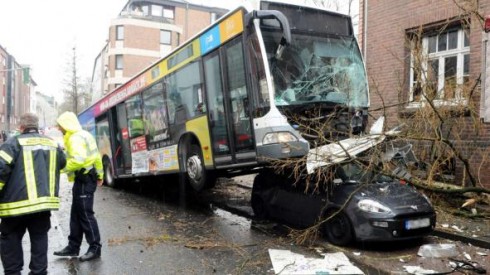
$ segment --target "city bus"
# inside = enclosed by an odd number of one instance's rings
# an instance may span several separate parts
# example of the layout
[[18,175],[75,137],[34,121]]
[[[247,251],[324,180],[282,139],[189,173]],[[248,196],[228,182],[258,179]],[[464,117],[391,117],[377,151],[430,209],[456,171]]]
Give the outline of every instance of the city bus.
[[[271,1],[258,1],[254,4],[244,4],[231,11],[164,57],[142,71],[79,114],[79,119],[84,128],[92,132],[96,138],[103,158],[106,184],[110,186],[121,180],[150,176],[179,173],[187,184],[198,192],[212,185],[215,177],[221,173],[246,172],[262,167],[272,160],[295,159],[305,157],[310,149],[334,139],[362,133],[366,127],[369,96],[364,64],[354,32],[350,16],[323,9]],[[315,126],[323,126],[320,131]]]

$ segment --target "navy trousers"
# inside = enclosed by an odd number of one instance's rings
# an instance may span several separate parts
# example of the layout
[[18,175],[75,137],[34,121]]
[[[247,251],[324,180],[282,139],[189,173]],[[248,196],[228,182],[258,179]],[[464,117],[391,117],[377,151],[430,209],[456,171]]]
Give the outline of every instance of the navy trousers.
[[48,232],[51,226],[50,221],[51,212],[47,211],[24,215],[16,217],[1,218],[0,229],[1,234],[0,239],[0,253],[1,259],[4,269],[4,274],[9,275],[11,274],[20,275],[23,268],[24,262],[22,243],[23,236],[28,230],[31,244],[31,258],[29,266],[30,270],[30,274],[47,274],[47,270],[48,262],[47,258],[48,244]]
[[100,254],[101,250],[100,235],[97,221],[94,215],[93,207],[94,201],[94,193],[97,187],[95,170],[93,168],[88,174],[76,173],[75,180],[72,190],[73,199],[71,208],[70,221],[70,234],[68,238],[69,242],[69,247],[79,252],[84,234],[89,246],[88,252],[89,251]]

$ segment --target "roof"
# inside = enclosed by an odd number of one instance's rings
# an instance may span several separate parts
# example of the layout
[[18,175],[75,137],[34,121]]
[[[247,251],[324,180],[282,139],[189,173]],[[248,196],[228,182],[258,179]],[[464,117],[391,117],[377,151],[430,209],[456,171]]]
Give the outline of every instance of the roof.
[[172,6],[176,7],[189,8],[197,10],[201,10],[211,12],[225,13],[229,10],[226,9],[201,5],[190,3],[184,0],[129,0],[126,4],[121,11],[121,13],[128,9],[131,5],[136,4],[155,4]]

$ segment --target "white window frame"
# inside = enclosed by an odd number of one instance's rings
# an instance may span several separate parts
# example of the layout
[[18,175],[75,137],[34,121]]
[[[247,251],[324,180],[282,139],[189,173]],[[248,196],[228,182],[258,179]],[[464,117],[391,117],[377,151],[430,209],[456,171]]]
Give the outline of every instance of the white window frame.
[[[469,71],[465,75],[464,68],[464,56],[470,54],[470,45],[464,46],[466,29],[460,27],[456,29],[450,29],[439,34],[437,40],[436,44],[438,44],[440,35],[449,33],[449,32],[457,30],[457,47],[454,49],[447,49],[439,52],[437,48],[435,53],[428,53],[429,43],[429,37],[434,35],[425,35],[422,39],[422,51],[423,56],[422,67],[422,82],[427,82],[427,77],[429,60],[438,60],[438,73],[437,80],[438,86],[436,99],[432,102],[437,106],[454,106],[463,104],[467,106],[468,99],[463,96],[461,87],[464,85],[464,77],[468,77]],[[457,86],[454,98],[448,99],[444,99],[445,71],[445,58],[457,56],[456,75],[456,84]],[[408,107],[421,107],[428,103],[423,95],[419,101],[414,101],[414,89],[416,82],[414,79],[414,59],[413,52],[411,54],[410,72],[409,85],[410,83],[409,103]]]

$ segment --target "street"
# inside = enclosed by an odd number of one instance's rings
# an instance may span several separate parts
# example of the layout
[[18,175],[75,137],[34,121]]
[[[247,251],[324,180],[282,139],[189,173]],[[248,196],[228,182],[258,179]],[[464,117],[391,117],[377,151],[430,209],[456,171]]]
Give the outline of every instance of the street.
[[[62,248],[66,245],[69,232],[69,215],[71,203],[71,186],[62,175],[61,188],[61,211],[52,212],[52,228],[49,233],[48,270],[50,274],[232,274],[275,274],[268,249],[288,250],[309,257],[320,257],[319,252],[342,252],[366,274],[389,274],[396,271],[406,275],[405,266],[418,266],[444,271],[450,270],[449,261],[445,258],[427,258],[416,256],[420,246],[425,244],[454,243],[461,259],[467,257],[486,268],[490,267],[489,250],[476,247],[431,236],[415,242],[410,242],[357,245],[346,247],[337,247],[329,244],[320,237],[313,245],[296,245],[293,239],[287,235],[289,227],[272,222],[256,223],[250,219],[249,194],[247,190],[239,187],[250,184],[250,176],[226,180],[196,199],[187,199],[184,206],[175,189],[169,188],[158,188],[162,178],[157,178],[150,182],[129,185],[119,188],[101,187],[96,191],[94,208],[102,236],[102,258],[89,262],[81,262],[76,258],[52,256],[54,251]],[[28,274],[29,252],[29,241],[26,233],[24,240],[25,262],[23,274]],[[169,181],[168,185],[175,186],[174,178],[163,178]],[[80,253],[84,254],[88,247],[83,243]],[[221,209],[227,209],[226,204],[231,212]]]
[[[64,176],[61,183],[61,210],[52,214],[52,228],[49,233],[48,270],[50,274],[213,274],[266,274],[271,267],[267,248],[292,249],[288,240],[264,233],[250,228],[250,220],[232,215],[224,211],[214,211],[210,209],[199,209],[195,206],[182,208],[170,198],[163,203],[162,199],[152,198],[147,194],[141,195],[123,190],[104,187],[98,188],[94,207],[102,236],[102,258],[89,262],[80,262],[75,258],[53,256],[53,251],[63,248],[67,243],[67,237],[69,233],[69,216],[71,201],[71,187]],[[24,238],[26,256],[23,274],[28,274],[28,238]],[[87,244],[83,243],[80,253],[84,254],[87,249]]]

